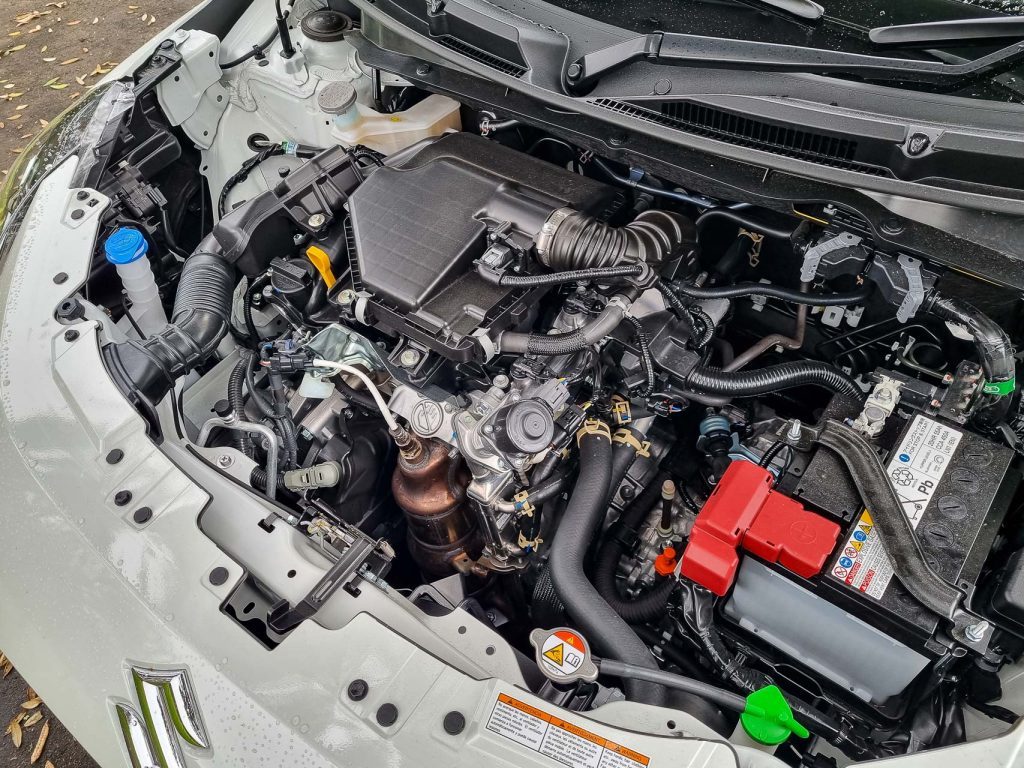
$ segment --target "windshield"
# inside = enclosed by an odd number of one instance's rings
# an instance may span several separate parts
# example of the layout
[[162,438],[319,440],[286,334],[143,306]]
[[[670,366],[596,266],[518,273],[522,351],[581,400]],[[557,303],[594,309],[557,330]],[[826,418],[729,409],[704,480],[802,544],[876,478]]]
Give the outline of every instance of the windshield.
[[[997,15],[1024,16],[1024,0],[818,0],[825,13],[820,20],[807,20],[770,7],[769,3],[756,0],[631,0],[627,4],[616,0],[549,0],[552,4],[597,20],[645,34],[656,31],[673,32],[712,37],[751,40],[872,55],[957,63],[973,60],[1004,47],[1009,41],[997,40],[970,45],[948,42],[929,47],[906,48],[874,45],[868,38],[868,32],[875,27],[990,17]],[[946,91],[952,95],[1024,104],[1024,69],[1023,65],[1014,70],[979,81],[958,90]]]

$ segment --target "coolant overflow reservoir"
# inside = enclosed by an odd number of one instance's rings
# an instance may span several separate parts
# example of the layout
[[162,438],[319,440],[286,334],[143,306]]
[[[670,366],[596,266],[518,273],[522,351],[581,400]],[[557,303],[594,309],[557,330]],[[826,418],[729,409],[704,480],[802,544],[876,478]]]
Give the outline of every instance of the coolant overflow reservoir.
[[318,95],[318,105],[325,114],[334,116],[332,134],[339,143],[345,146],[362,145],[387,155],[410,146],[424,139],[439,136],[449,130],[461,131],[461,122],[458,102],[441,95],[431,95],[406,110],[392,113],[381,113],[356,101],[356,91],[350,83],[336,82],[327,85]]
[[106,259],[115,266],[131,305],[131,317],[147,337],[163,329],[167,320],[147,254],[148,243],[143,234],[135,228],[125,227],[116,230],[105,240],[104,247]]

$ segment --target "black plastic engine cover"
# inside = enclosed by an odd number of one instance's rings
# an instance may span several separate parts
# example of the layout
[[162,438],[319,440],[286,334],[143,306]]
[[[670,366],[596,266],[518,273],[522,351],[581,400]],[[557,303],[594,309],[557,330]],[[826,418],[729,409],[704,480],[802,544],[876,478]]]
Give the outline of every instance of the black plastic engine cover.
[[390,164],[373,172],[350,198],[350,257],[357,289],[372,293],[371,312],[375,324],[417,339],[453,359],[467,359],[470,335],[479,327],[493,328],[515,322],[514,303],[530,295],[527,291],[496,287],[479,277],[471,264],[486,251],[488,230],[507,223],[513,239],[528,249],[551,212],[565,205],[596,216],[605,211],[616,197],[615,189],[481,137],[456,132],[392,160]]

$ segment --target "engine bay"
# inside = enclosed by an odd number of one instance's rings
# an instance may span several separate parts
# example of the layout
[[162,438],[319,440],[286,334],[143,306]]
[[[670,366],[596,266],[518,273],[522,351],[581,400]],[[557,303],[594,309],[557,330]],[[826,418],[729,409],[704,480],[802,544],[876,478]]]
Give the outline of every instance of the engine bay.
[[[88,285],[58,308],[58,317],[98,321],[108,373],[146,421],[153,440],[183,446],[225,479],[272,509],[259,530],[292,527],[329,566],[324,578],[302,601],[288,600],[254,575],[242,580],[221,611],[270,654],[336,594],[385,585],[428,616],[462,610],[496,630],[528,666],[536,694],[578,712],[623,699],[685,711],[726,739],[768,747],[787,764],[824,767],[953,745],[969,738],[965,712],[1011,724],[1019,715],[1000,705],[1000,673],[1024,654],[1024,542],[1019,539],[1022,419],[1014,371],[1022,331],[1020,293],[946,266],[940,254],[883,249],[858,213],[823,199],[782,212],[745,201],[714,198],[520,120],[484,111],[362,64],[351,41],[361,33],[358,17],[298,0],[288,11],[289,44],[256,46],[235,62],[216,64],[228,42],[198,31],[175,34],[136,77],[135,99],[97,172],[97,187],[110,200]],[[545,631],[562,627],[587,639],[602,675],[545,668]],[[759,737],[729,696],[751,697],[776,686],[798,726]],[[229,555],[240,544],[201,518],[197,524]]]

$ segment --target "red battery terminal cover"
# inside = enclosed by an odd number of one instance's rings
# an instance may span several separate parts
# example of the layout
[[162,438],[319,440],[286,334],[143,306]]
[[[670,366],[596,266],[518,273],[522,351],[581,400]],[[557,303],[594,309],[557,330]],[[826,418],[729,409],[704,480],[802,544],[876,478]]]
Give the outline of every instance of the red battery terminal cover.
[[806,509],[796,501],[773,489],[773,475],[767,470],[747,461],[735,460],[728,466],[716,488],[698,515],[681,561],[680,575],[699,583],[721,597],[732,587],[739,565],[738,549],[743,549],[771,563],[776,563],[806,579],[820,573],[835,546],[841,530],[838,525]]

